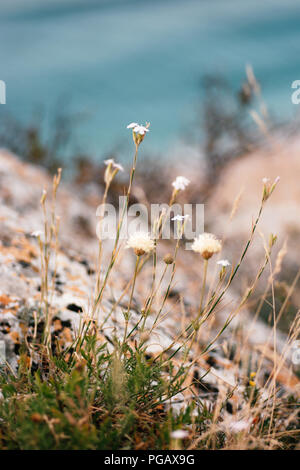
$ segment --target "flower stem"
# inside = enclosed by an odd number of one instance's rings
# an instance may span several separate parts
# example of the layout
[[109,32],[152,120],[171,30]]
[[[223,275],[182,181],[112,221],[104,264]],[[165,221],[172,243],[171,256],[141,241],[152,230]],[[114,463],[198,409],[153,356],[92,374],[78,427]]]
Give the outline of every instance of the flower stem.
[[136,259],[134,274],[133,278],[132,287],[130,295],[130,297],[126,313],[124,314],[125,318],[125,327],[124,332],[123,345],[125,344],[127,337],[128,325],[129,321],[129,317],[131,305],[133,297],[136,280],[138,271],[138,268],[140,260],[140,256],[137,256]]
[[201,291],[199,308],[198,311],[198,315],[197,319],[199,319],[200,315],[201,315],[203,302],[205,291],[207,274],[208,260],[206,259],[204,260],[203,271],[203,279]]
[[131,169],[129,184],[126,196],[126,200],[123,209],[119,222],[115,241],[111,257],[108,268],[101,286],[99,289],[97,296],[94,303],[93,312],[94,313],[99,305],[101,301],[103,293],[105,288],[111,271],[113,267],[117,257],[118,253],[118,246],[120,235],[121,230],[123,222],[127,208],[128,208],[131,190],[134,177],[137,159],[138,153],[138,145],[136,145],[132,168]]

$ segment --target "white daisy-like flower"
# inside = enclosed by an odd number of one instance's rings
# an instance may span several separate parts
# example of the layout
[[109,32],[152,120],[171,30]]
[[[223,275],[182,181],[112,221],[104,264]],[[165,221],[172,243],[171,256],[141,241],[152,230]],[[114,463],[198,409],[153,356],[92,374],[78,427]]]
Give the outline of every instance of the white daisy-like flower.
[[146,253],[147,253],[151,252],[154,248],[154,242],[151,238],[149,234],[150,233],[142,232],[136,232],[130,236],[128,241],[127,242],[126,248],[132,248],[137,256],[140,256]]
[[269,178],[265,177],[262,179],[263,184],[267,184],[270,180]]
[[134,122],[132,122],[126,127],[129,129],[133,129],[133,132],[140,135],[145,135],[146,132],[149,132],[149,129],[147,127]]
[[128,125],[127,126],[128,130],[129,129],[133,128],[139,125],[138,123],[134,122],[133,122]]
[[178,429],[179,430],[172,431],[170,434],[171,438],[176,439],[184,439],[188,437],[189,436],[189,432],[184,430]]
[[219,260],[217,263],[217,264],[222,266],[223,267],[227,267],[231,265],[231,264],[228,260],[224,259],[223,260]]
[[144,126],[140,125],[137,126],[133,129],[135,133],[142,135],[142,136],[145,135],[146,132],[149,132],[149,129]]
[[215,254],[221,251],[222,247],[221,241],[216,238],[216,236],[210,233],[204,233],[200,235],[199,234],[198,238],[195,238],[191,248],[195,252],[200,253],[203,258],[207,260],[213,256]]
[[34,237],[38,238],[42,236],[43,234],[44,233],[40,230],[36,230],[35,232],[34,230],[31,234],[32,237]]
[[189,184],[190,182],[186,177],[182,176],[177,176],[175,180],[172,182],[172,186],[176,189],[174,190],[185,190],[185,189]]

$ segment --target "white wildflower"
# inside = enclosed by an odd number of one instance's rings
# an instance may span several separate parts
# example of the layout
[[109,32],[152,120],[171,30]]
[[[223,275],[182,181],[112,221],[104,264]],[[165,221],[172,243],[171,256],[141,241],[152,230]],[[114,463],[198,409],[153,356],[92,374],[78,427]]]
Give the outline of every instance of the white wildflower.
[[104,164],[107,166],[111,166],[116,169],[120,171],[124,171],[124,169],[122,165],[115,162],[114,159],[108,159],[104,161]]
[[134,128],[138,126],[139,126],[139,124],[135,122],[133,122],[128,125],[127,126],[128,129]]
[[203,258],[207,260],[213,256],[213,254],[220,252],[222,247],[221,241],[216,238],[215,235],[208,233],[204,233],[196,238],[195,238],[191,248],[195,252],[200,253]]
[[128,129],[132,129],[133,133],[133,139],[136,146],[139,146],[143,140],[147,132],[149,132],[149,128],[150,124],[148,123],[147,122],[145,126],[139,124],[135,122],[131,122],[127,127]]
[[130,236],[126,247],[128,248],[132,248],[137,256],[140,256],[146,253],[147,253],[151,252],[154,248],[154,242],[151,238],[149,234],[150,233],[142,232],[136,232]]
[[217,263],[217,264],[222,266],[223,267],[227,267],[231,265],[231,264],[228,260],[224,259],[223,260],[219,260]]
[[36,230],[35,232],[34,230],[31,234],[32,237],[34,237],[38,238],[42,236],[43,234],[44,233],[40,230]]
[[141,125],[137,125],[137,126],[133,128],[133,131],[138,134],[143,135],[141,136],[145,135],[146,132],[149,132],[149,129],[146,127]]
[[186,177],[182,176],[177,176],[175,180],[172,182],[172,186],[178,191],[181,190],[185,190],[185,189],[189,184],[190,182]]
[[184,439],[188,437],[189,433],[189,432],[184,430],[178,429],[179,430],[172,431],[170,435],[172,439]]

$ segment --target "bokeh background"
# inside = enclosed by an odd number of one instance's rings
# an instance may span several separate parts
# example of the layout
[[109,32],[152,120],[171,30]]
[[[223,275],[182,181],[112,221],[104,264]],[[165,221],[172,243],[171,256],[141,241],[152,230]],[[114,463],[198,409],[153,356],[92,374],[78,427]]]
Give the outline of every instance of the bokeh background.
[[125,155],[127,137],[126,124],[131,121],[151,121],[152,134],[146,148],[155,155],[163,155],[172,158],[176,149],[188,141],[191,130],[198,126],[198,137],[201,144],[201,126],[198,122],[198,108],[205,99],[205,90],[201,84],[204,76],[222,77],[235,94],[245,78],[245,65],[251,64],[262,89],[265,102],[274,119],[286,122],[294,118],[298,110],[291,102],[291,83],[299,77],[300,4],[297,0],[156,0],[23,0],[1,0],[0,15],[0,46],[1,78],[7,84],[7,105],[0,107],[1,121],[8,114],[21,125],[43,120],[43,132],[46,137],[51,130],[53,113],[68,111],[72,116],[76,132],[72,133],[72,152],[65,152],[65,159],[71,159],[74,152],[85,153],[98,160],[111,151]]

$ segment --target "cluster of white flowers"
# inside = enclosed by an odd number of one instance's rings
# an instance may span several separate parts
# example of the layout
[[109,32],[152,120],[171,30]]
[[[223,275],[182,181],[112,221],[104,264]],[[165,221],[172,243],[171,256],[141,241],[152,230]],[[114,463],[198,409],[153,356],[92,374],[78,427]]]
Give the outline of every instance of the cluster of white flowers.
[[196,238],[195,238],[191,248],[195,252],[200,253],[203,258],[207,260],[212,256],[217,253],[221,251],[222,245],[220,241],[213,234],[209,233],[204,233]]
[[142,232],[136,232],[130,236],[128,241],[127,242],[127,248],[132,248],[137,256],[140,256],[146,253],[147,253],[151,252],[154,248],[154,242],[151,238],[149,234],[150,233]]
[[135,122],[131,122],[127,127],[128,129],[132,129],[132,132],[133,140],[137,148],[140,145],[144,138],[146,134],[147,132],[148,134],[149,130],[150,123],[146,123],[146,125],[144,126],[139,124]]
[[124,171],[124,169],[122,165],[115,162],[114,159],[108,159],[104,161],[104,163],[106,166],[110,166],[120,171]]
[[150,130],[145,126],[141,125],[135,122],[131,122],[127,127],[128,129],[132,129],[134,133],[144,136]]
[[181,190],[185,190],[185,189],[189,184],[190,182],[186,177],[182,176],[177,176],[175,180],[172,182],[172,186],[178,191]]

